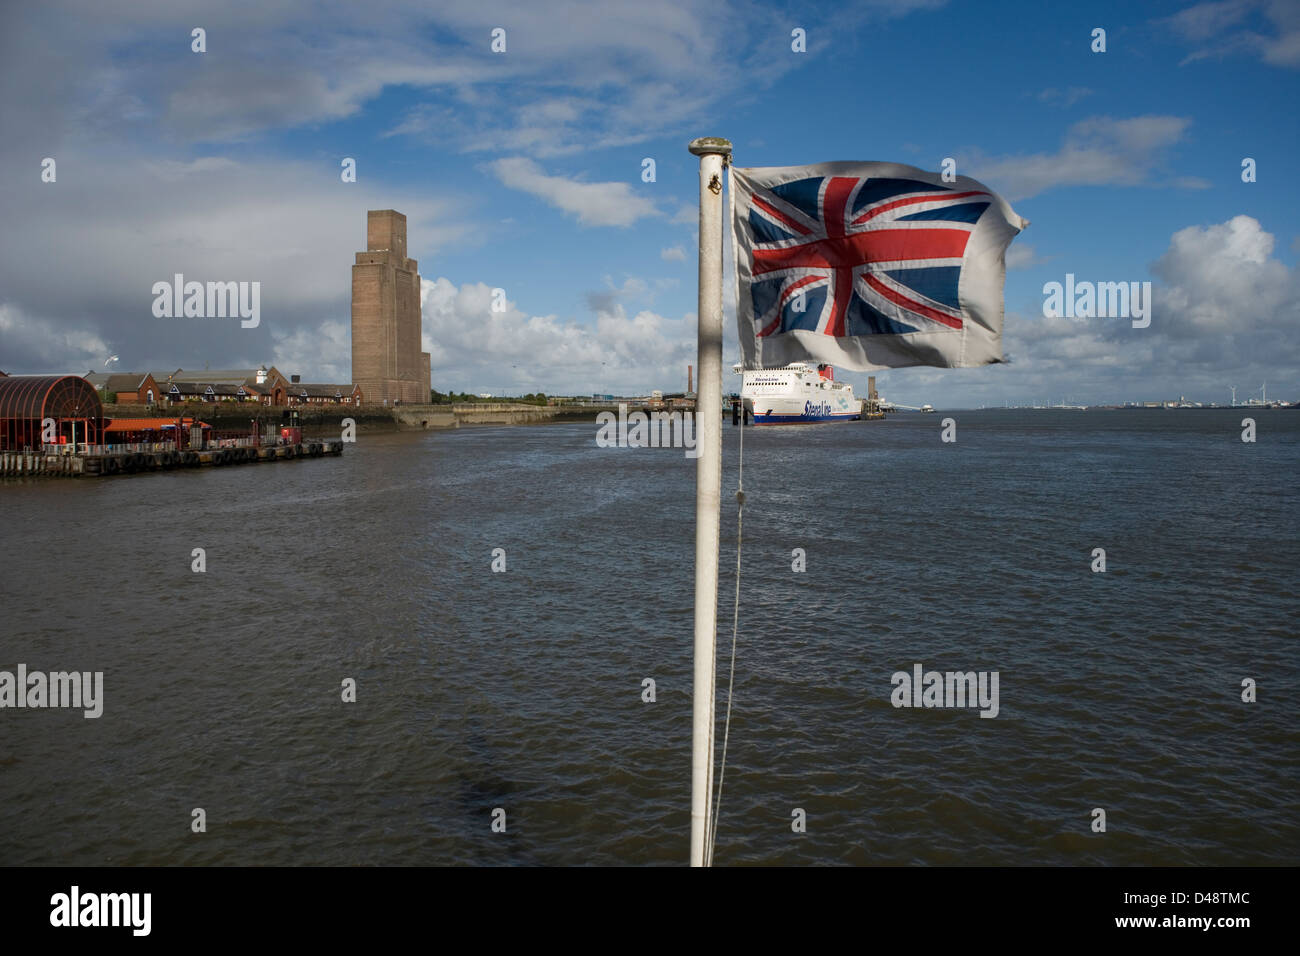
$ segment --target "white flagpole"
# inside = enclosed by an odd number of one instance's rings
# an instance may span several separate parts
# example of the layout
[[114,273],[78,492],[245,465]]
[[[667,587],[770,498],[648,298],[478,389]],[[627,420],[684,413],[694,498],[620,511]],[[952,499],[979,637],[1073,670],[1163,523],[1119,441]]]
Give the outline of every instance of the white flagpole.
[[700,158],[698,338],[698,378],[696,406],[697,450],[694,651],[694,681],[691,816],[691,866],[705,866],[712,792],[717,593],[718,581],[721,466],[722,291],[722,194],[724,161],[730,158],[732,146],[727,139],[707,137],[691,141],[689,151]]

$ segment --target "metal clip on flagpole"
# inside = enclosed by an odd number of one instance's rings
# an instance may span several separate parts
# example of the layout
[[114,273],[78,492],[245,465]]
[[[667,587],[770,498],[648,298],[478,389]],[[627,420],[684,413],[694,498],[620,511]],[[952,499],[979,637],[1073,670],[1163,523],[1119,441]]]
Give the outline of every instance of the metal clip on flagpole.
[[717,606],[721,469],[722,285],[722,173],[733,147],[727,139],[706,137],[691,141],[689,151],[700,158],[698,345],[698,382],[695,414],[699,455],[697,462],[696,507],[693,736],[691,810],[691,866],[705,866],[712,792]]

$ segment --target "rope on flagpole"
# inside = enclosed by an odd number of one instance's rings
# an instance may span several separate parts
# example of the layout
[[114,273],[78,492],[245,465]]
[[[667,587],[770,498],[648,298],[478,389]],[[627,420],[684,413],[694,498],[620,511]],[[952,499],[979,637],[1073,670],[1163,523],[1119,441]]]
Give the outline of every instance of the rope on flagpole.
[[712,866],[725,772],[733,696],[740,598],[742,531],[745,496],[743,489],[743,439],[746,428],[743,397],[741,403],[738,467],[738,478],[736,498],[738,504],[736,548],[737,552],[732,645],[723,741],[716,799],[713,817],[709,830],[709,841],[705,866]]

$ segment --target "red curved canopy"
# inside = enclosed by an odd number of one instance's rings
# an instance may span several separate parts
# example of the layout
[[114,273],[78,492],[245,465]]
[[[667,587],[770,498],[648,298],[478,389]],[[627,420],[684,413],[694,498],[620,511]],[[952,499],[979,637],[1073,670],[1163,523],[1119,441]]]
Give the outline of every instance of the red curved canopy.
[[103,407],[97,392],[86,380],[78,376],[7,376],[0,379],[0,419],[87,418],[103,419]]
[[99,395],[90,383],[78,376],[0,376],[0,449],[36,448],[43,444],[43,419],[54,419],[58,436],[65,440],[73,436],[73,423],[81,423],[74,433],[76,442],[99,443],[103,430],[103,407]]

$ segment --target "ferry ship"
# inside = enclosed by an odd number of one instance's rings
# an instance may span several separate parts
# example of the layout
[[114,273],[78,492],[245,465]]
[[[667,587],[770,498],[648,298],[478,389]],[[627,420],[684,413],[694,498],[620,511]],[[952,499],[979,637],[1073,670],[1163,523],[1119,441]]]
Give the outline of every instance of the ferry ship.
[[859,420],[862,407],[849,384],[835,381],[832,366],[824,364],[814,367],[806,363],[799,362],[773,369],[743,370],[739,364],[732,369],[742,374],[741,396],[745,410],[751,414],[754,424],[792,424]]

